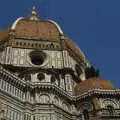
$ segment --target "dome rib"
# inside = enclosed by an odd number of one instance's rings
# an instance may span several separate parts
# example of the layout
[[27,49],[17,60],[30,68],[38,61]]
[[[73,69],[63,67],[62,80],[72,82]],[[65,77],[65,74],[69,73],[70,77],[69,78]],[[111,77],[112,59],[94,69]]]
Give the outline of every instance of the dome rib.
[[50,22],[56,25],[57,28],[61,35],[63,35],[63,32],[61,28],[56,22],[52,20],[47,20]]
[[[85,62],[86,58],[83,52],[82,51],[73,41],[66,37],[65,41],[67,45],[68,47],[69,45],[69,48],[73,50],[81,59],[82,57],[83,62],[84,60]],[[66,46],[65,45],[65,47],[66,47]]]
[[20,17],[12,24],[11,29],[11,30],[15,30],[15,29],[17,25],[20,20],[25,19],[22,17]]

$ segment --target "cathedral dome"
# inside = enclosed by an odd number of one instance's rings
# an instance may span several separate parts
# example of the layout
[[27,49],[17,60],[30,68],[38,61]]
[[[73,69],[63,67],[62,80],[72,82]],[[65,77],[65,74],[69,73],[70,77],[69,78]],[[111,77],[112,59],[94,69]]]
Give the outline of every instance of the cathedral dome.
[[15,39],[27,39],[41,41],[58,42],[61,44],[61,40],[65,41],[63,42],[62,43],[62,49],[66,49],[71,54],[76,57],[77,54],[78,60],[86,61],[85,55],[83,53],[77,45],[71,40],[67,37],[65,35],[59,25],[55,22],[51,20],[41,20],[38,14],[36,13],[35,8],[33,8],[32,13],[26,18],[21,17],[16,20],[15,21],[11,26],[6,29],[2,31],[0,31],[0,41],[4,40],[6,41],[9,37],[10,35],[14,35]]
[[7,36],[8,38],[8,33],[12,31],[13,32],[14,32],[15,37],[18,38],[23,38],[36,39],[47,40],[58,41],[60,40],[60,36],[64,34],[63,33],[61,29],[57,23],[51,20],[40,20],[40,18],[38,14],[36,12],[34,7],[32,10],[32,13],[26,18],[20,17],[16,20],[15,21],[12,25],[12,26],[3,31],[0,31],[0,39],[6,39]]
[[76,86],[76,95],[79,95],[83,93],[88,91],[90,89],[96,89],[94,88],[99,89],[115,89],[115,88],[111,82],[107,80],[100,78],[90,78],[86,80],[81,82],[80,84]]
[[46,40],[59,41],[60,39],[60,34],[62,34],[61,30],[60,32],[60,27],[52,21],[49,20],[43,21],[39,19],[35,18],[35,16],[30,15],[29,17],[25,18],[18,18],[13,24],[11,28],[14,32],[16,37],[18,38],[22,38],[37,39]]

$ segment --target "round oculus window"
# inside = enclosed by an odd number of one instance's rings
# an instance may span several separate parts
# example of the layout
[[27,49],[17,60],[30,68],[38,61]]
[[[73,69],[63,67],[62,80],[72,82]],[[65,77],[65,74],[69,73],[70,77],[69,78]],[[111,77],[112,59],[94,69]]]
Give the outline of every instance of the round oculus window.
[[37,78],[41,81],[45,79],[45,75],[43,73],[39,73],[37,76]]
[[46,57],[46,54],[44,52],[40,51],[34,51],[30,52],[31,63],[35,65],[42,65],[43,64]]

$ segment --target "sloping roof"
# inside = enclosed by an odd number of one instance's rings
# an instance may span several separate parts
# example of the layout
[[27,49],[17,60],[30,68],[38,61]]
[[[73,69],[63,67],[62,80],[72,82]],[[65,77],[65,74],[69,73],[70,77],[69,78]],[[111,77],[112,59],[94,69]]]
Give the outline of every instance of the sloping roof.
[[0,32],[0,41],[3,40],[7,39],[9,35],[9,32],[11,27],[9,27],[5,29],[1,31]]
[[40,38],[51,39],[57,41],[59,40],[60,34],[60,33],[57,28],[56,25],[48,21],[35,21],[27,19],[24,19],[20,20],[17,24],[15,29],[15,33],[16,37],[23,37],[36,38]]
[[101,89],[115,89],[115,88],[111,82],[107,80],[99,78],[92,78],[88,79],[84,81],[80,82],[81,83],[77,85],[75,89],[76,89],[76,95],[79,95],[83,93],[88,91],[90,89],[100,88]]

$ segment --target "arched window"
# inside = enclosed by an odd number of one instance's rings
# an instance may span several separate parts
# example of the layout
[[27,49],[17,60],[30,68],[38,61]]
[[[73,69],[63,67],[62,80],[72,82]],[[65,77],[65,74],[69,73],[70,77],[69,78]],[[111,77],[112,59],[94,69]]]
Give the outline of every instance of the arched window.
[[83,112],[84,120],[89,120],[89,115],[88,110],[85,109]]
[[112,114],[114,113],[114,107],[111,105],[107,105],[107,107],[106,107],[111,115]]

